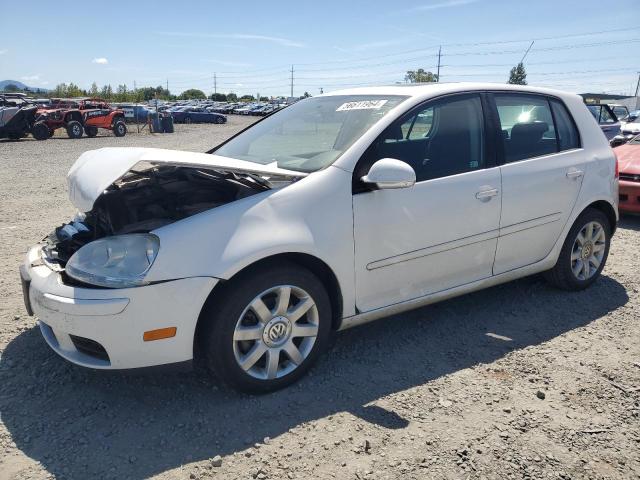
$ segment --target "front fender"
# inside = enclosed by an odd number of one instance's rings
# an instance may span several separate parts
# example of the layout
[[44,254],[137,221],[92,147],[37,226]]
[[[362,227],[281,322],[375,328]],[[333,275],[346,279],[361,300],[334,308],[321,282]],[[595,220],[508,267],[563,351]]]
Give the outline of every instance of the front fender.
[[335,274],[343,294],[344,315],[353,314],[354,304],[353,222],[351,202],[351,174],[335,167],[327,167],[281,189],[266,191],[179,221],[153,231],[160,238],[160,251],[147,277],[148,281],[156,281],[203,276],[228,279],[251,264],[270,256],[286,253],[302,253],[316,257],[328,265]]

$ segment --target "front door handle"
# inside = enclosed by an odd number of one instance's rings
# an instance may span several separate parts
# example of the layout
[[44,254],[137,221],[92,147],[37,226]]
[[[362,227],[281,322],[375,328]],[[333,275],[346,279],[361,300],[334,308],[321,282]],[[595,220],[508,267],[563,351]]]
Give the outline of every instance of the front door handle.
[[488,201],[489,200],[493,197],[497,196],[499,192],[498,189],[489,187],[488,188],[478,191],[475,195],[476,199],[484,201]]
[[581,177],[585,174],[584,173],[582,170],[572,169],[566,173],[566,177],[570,179],[576,179]]

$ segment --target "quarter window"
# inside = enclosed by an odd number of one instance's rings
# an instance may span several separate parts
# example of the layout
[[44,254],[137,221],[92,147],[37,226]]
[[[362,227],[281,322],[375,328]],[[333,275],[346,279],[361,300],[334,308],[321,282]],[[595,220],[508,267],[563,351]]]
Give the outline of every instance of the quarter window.
[[559,149],[562,151],[576,148],[580,148],[580,141],[578,132],[576,126],[565,106],[558,100],[554,99],[550,99],[550,101],[554,117],[559,140]]
[[481,102],[478,95],[465,95],[465,96],[435,101],[391,125],[370,148],[357,169],[357,175],[364,174],[373,163],[382,158],[392,158],[404,161],[413,167],[418,182],[481,169],[485,167],[484,144],[484,122]]

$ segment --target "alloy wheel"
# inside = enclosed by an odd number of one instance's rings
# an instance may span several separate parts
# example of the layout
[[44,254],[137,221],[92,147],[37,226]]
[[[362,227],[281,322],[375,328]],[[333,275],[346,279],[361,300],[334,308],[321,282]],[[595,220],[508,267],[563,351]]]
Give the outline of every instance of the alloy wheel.
[[317,338],[319,326],[319,318],[318,309],[312,297],[303,289],[290,285],[280,285],[264,291],[254,298],[244,310],[237,322],[233,336],[233,349],[236,362],[248,375],[261,380],[269,380],[283,377],[297,368],[309,355]]
[[596,274],[603,260],[606,248],[606,234],[602,225],[596,221],[591,221],[582,227],[577,236],[574,242],[571,253],[571,268],[574,275],[577,279],[583,281],[587,280]]

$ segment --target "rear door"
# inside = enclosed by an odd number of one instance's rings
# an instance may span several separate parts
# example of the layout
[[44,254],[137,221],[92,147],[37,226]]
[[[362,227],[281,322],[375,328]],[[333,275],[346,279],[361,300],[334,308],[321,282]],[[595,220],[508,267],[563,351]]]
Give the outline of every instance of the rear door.
[[567,109],[559,99],[539,95],[505,92],[492,94],[502,135],[499,149],[503,164],[500,168],[502,180],[502,209],[499,234],[493,271],[496,275],[517,268],[532,264],[545,258],[554,246],[573,209],[581,187],[586,164],[577,129]]

